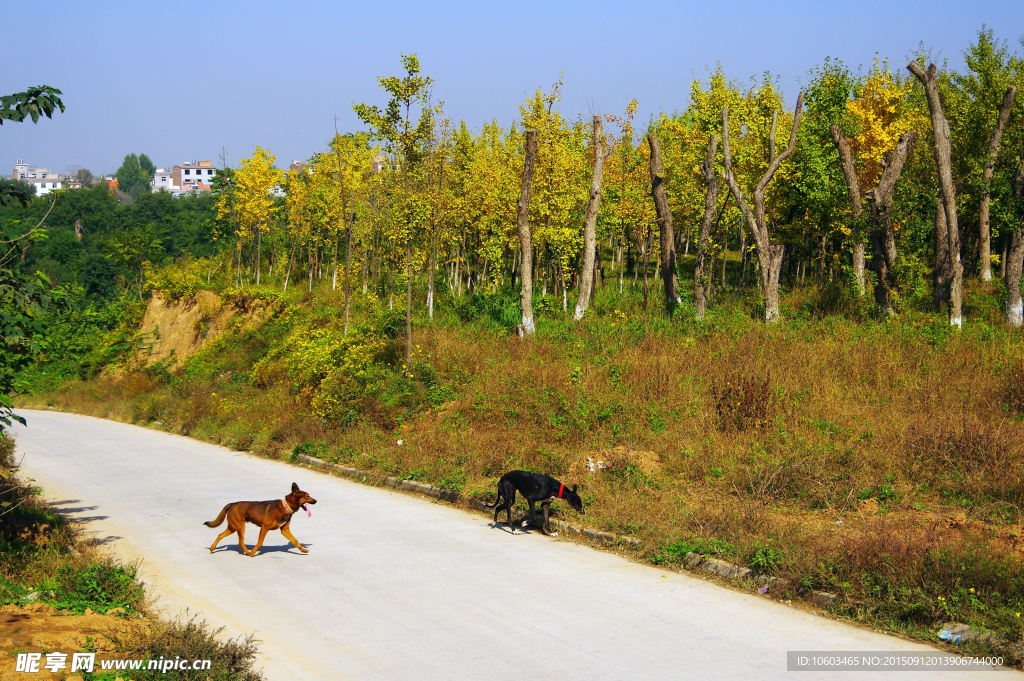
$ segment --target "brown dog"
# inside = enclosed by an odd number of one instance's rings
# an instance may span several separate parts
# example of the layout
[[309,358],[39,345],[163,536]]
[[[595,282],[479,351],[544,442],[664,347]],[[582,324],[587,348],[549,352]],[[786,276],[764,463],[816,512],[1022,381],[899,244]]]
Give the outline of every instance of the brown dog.
[[[227,518],[227,527],[216,539],[210,549],[212,553],[221,540],[237,531],[239,545],[244,553],[254,557],[263,544],[266,534],[272,529],[280,529],[283,535],[297,548],[304,553],[309,553],[292,534],[289,527],[292,516],[300,507],[312,515],[306,507],[307,503],[316,505],[316,501],[293,482],[290,494],[283,499],[257,502],[245,501],[230,503],[225,506],[215,520],[203,523],[209,527],[214,528],[218,526]],[[250,552],[244,542],[245,525],[247,521],[260,527],[260,535],[257,543]]]

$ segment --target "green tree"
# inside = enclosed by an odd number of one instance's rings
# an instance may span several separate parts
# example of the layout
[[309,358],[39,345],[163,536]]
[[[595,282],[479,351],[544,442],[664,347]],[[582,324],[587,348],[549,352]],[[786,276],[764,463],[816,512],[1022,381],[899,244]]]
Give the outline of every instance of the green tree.
[[[30,276],[7,269],[0,269],[0,343],[5,350],[0,355],[0,434],[14,419],[25,425],[25,419],[13,413],[11,396],[17,392],[16,372],[20,364],[28,361],[38,351],[39,339],[46,330],[40,316],[58,300],[48,289],[49,281],[40,273]],[[60,98],[61,90],[47,86],[39,86],[23,92],[0,97],[0,126],[6,120],[22,122],[28,117],[36,124],[42,115],[52,119],[52,114],[58,107],[62,113],[66,109]],[[0,184],[0,206],[27,205],[30,198],[26,191],[13,183]],[[0,238],[4,245],[40,237],[42,219],[36,227],[15,235],[17,224],[11,226]],[[58,199],[55,195],[50,206],[51,211]]]
[[139,154],[138,159],[139,166],[145,171],[148,176],[149,180],[151,180],[155,177],[156,167],[147,155],[143,153],[144,154]]
[[113,261],[131,273],[141,301],[143,287],[145,279],[145,267],[148,262],[163,254],[164,232],[153,223],[142,225],[134,225],[114,234],[107,240],[106,247],[109,255]]
[[87,169],[82,168],[77,171],[75,175],[76,180],[84,187],[92,186],[94,179],[93,174]]
[[123,163],[116,172],[116,176],[118,183],[118,189],[136,201],[142,194],[150,191],[149,177],[148,173],[140,164],[140,159],[134,152],[125,156]]
[[[399,156],[403,178],[405,206],[405,233],[407,289],[406,323],[407,339],[406,370],[411,371],[412,339],[412,258],[414,214],[410,197],[409,181],[411,166],[418,165],[422,161],[426,145],[432,138],[434,116],[438,109],[430,104],[430,92],[433,81],[430,77],[420,75],[421,69],[417,55],[402,55],[400,60],[406,72],[405,77],[383,77],[378,80],[379,84],[391,97],[384,112],[374,105],[356,104],[353,108],[358,117],[371,128],[373,137],[382,141],[389,152]],[[414,122],[411,116],[414,105],[420,108],[418,121]]]

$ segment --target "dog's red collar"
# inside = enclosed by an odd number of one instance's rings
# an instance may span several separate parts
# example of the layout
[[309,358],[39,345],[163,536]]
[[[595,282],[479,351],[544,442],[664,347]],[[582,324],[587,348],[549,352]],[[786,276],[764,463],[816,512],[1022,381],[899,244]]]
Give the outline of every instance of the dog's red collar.
[[559,499],[563,498],[563,493],[565,485],[562,483],[560,483],[560,487],[559,491],[558,496]]

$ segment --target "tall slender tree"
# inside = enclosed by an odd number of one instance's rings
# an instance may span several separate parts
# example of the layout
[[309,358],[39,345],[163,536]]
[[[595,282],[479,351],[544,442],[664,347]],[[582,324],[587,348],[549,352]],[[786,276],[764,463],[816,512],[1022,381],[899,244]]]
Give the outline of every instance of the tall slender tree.
[[583,253],[578,296],[573,318],[578,321],[584,317],[595,283],[595,261],[597,245],[596,224],[601,202],[602,178],[606,156],[604,135],[601,117],[594,115],[593,120],[593,133],[591,147],[593,154],[593,169],[590,186],[587,209],[585,214],[583,236]]
[[[410,373],[412,362],[412,313],[414,216],[410,198],[410,168],[422,160],[422,146],[430,138],[435,110],[430,104],[430,90],[434,80],[421,74],[420,62],[416,54],[407,55],[401,54],[401,62],[405,72],[405,77],[383,77],[378,79],[378,83],[391,97],[383,112],[376,105],[356,104],[353,108],[359,118],[371,128],[375,137],[384,142],[389,151],[398,155],[401,163],[405,207],[405,246],[407,291],[406,302],[406,371]],[[418,121],[413,121],[411,116],[414,105],[420,108]]]

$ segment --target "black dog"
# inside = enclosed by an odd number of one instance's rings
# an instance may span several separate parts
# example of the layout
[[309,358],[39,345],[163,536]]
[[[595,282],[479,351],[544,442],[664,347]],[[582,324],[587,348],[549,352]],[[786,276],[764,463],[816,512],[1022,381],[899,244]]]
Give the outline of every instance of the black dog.
[[[564,499],[579,513],[584,513],[582,501],[576,492],[576,484],[570,489],[551,476],[516,470],[507,473],[501,477],[497,484],[498,496],[494,505],[487,505],[488,508],[494,508],[494,524],[496,525],[499,512],[502,508],[506,509],[508,524],[514,534],[519,534],[512,521],[512,508],[517,490],[527,499],[530,509],[530,523],[535,520],[534,502],[542,502],[543,522],[542,531],[555,537],[558,533],[551,533],[549,523],[549,505],[556,499]],[[524,528],[528,523],[524,521]]]

